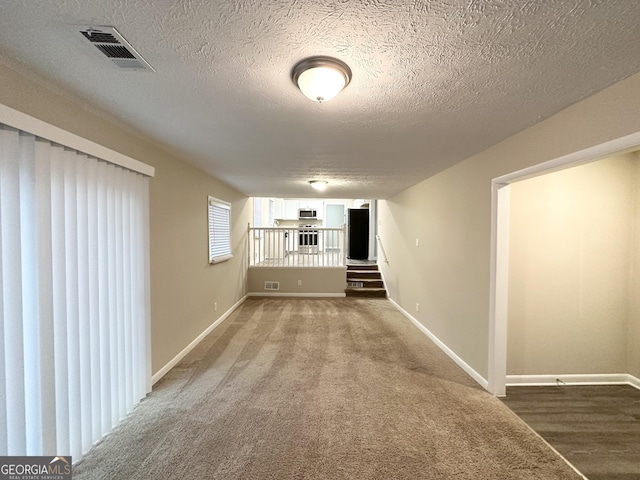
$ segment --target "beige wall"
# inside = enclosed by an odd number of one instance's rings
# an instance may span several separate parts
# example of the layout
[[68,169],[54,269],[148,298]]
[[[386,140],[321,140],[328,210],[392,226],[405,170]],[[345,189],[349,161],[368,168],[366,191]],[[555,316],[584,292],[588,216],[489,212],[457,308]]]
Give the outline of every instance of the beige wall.
[[[151,282],[152,336],[152,372],[157,372],[247,292],[245,234],[247,225],[251,220],[251,205],[244,195],[169,154],[158,145],[113,120],[99,116],[84,106],[32,81],[26,76],[0,65],[0,103],[18,110],[155,167],[156,175],[150,182]],[[208,265],[207,234],[207,195],[231,202],[233,229],[232,236],[234,259],[214,266]],[[214,302],[218,302],[218,310],[214,311]]]
[[[486,379],[488,374],[491,213],[491,179],[505,174],[640,131],[640,75],[635,75],[517,134],[487,150],[384,201],[379,201],[379,232],[389,260],[382,268],[390,296],[430,330],[472,368]],[[415,238],[420,238],[420,247],[415,247]],[[420,303],[420,312],[415,311],[415,303]]]
[[[511,185],[510,222],[508,340],[507,373],[516,375],[565,374],[627,373],[627,347],[632,253],[637,255],[638,248],[632,249],[632,236],[634,229],[634,199],[636,159],[628,154],[518,182]],[[640,337],[634,337],[635,350],[640,346]]]
[[632,193],[633,197],[632,203],[634,207],[632,211],[634,228],[632,234],[631,268],[632,270],[629,298],[629,319],[627,337],[627,372],[637,378],[640,378],[640,267],[640,153],[635,153],[634,171],[635,187]]
[[[290,293],[298,295],[307,294],[335,294],[344,295],[346,286],[346,269],[334,267],[324,268],[312,268],[280,267],[276,268],[258,267],[259,268],[249,268],[248,274],[249,280],[248,292],[253,293]],[[265,291],[264,286],[266,281],[275,281],[280,282],[280,290],[276,292]],[[299,280],[303,285],[298,285]]]

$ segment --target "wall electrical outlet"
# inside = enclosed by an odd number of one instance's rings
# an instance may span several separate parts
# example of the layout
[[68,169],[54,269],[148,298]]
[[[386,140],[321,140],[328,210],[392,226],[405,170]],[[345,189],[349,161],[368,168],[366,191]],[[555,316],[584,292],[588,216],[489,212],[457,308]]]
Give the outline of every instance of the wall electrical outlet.
[[419,240],[417,237],[415,241],[415,246],[418,247],[419,247]]
[[302,286],[302,280],[298,280],[298,286]]
[[416,312],[419,312],[419,307],[420,309],[419,303],[416,303]]
[[217,311],[217,302],[214,302],[214,311]]

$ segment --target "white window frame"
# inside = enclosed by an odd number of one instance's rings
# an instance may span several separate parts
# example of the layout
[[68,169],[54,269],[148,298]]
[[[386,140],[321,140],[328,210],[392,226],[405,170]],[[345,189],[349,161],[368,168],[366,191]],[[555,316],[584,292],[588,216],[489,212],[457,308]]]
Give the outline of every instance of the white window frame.
[[231,247],[231,204],[222,200],[209,196],[208,199],[208,226],[209,260],[209,264],[215,264],[223,262],[233,258]]
[[[263,197],[254,197],[253,206],[254,211],[253,214],[253,227],[263,227],[262,220],[262,205]],[[255,239],[263,238],[265,232],[261,228],[255,229]]]

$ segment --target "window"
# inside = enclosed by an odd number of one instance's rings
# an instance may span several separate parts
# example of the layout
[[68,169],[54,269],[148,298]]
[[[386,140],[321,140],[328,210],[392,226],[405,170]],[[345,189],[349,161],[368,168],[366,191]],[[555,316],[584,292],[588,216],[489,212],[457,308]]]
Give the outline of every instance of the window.
[[231,249],[231,229],[230,225],[231,209],[231,205],[228,203],[210,196],[208,202],[209,245],[209,263],[219,263],[228,260],[232,258]]
[[274,199],[270,198],[269,201],[269,216],[268,225],[270,226],[274,226],[275,214],[275,203]]
[[253,225],[254,227],[258,227],[267,226],[262,224],[262,201],[263,199],[259,197],[255,197],[254,200],[254,218]]

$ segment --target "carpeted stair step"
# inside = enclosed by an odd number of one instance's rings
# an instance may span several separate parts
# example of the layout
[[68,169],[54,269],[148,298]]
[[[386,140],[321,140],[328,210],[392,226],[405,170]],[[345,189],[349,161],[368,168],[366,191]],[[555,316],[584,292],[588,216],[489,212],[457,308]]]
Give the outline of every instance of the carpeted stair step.
[[382,297],[382,298],[386,297],[386,288],[354,288],[350,287],[345,290],[346,297]]
[[376,270],[347,270],[347,279],[352,279],[371,278],[377,279],[381,278],[380,272]]
[[347,265],[347,270],[378,270],[378,265],[376,264],[349,264],[351,265]]
[[376,264],[355,264],[353,265],[348,265],[346,274],[347,280],[347,286],[345,293],[347,297],[367,297],[371,298],[375,297],[386,298],[386,291],[381,275]]
[[348,288],[350,283],[354,283],[358,285],[352,285],[352,287],[357,288],[383,288],[384,286],[383,282],[381,278],[350,278],[348,275],[347,278]]

